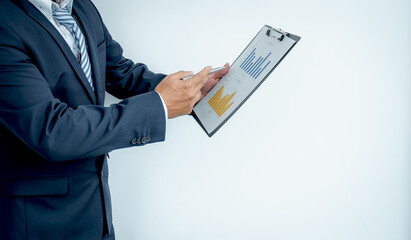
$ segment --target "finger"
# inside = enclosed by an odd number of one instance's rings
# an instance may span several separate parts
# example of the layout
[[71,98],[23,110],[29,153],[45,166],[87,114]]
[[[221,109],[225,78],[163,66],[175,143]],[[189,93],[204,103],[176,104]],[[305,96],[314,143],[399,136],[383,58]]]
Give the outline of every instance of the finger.
[[191,81],[194,85],[198,87],[199,90],[206,82],[207,82],[209,78],[209,74],[211,70],[211,66],[208,66],[206,67],[198,73],[193,76],[192,78],[187,80],[187,81]]
[[182,79],[189,76],[193,75],[193,72],[191,71],[180,71],[175,73],[174,73],[169,76],[175,78],[179,79]]
[[200,91],[198,91],[194,99],[194,105],[199,102],[202,98],[202,95]]
[[224,65],[225,69],[219,72],[215,73],[214,72],[213,78],[220,78],[227,74],[229,71],[229,67],[230,67],[229,63],[227,63]]
[[219,82],[220,78],[216,78],[215,76],[211,76],[207,82],[205,83],[201,89],[202,92],[206,92],[210,91],[211,87],[212,88]]

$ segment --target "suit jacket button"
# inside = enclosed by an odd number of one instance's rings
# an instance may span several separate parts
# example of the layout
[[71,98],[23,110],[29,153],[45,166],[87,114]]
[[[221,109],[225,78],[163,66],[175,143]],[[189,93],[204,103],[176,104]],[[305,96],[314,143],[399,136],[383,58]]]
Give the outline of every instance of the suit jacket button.
[[151,136],[149,135],[146,137],[147,141],[147,142],[151,141]]
[[141,143],[141,138],[140,136],[137,140],[137,144],[141,144],[142,142]]
[[138,139],[136,138],[134,138],[131,140],[131,144],[134,145],[138,144]]
[[147,138],[145,137],[143,137],[141,141],[143,145],[144,144],[147,142]]

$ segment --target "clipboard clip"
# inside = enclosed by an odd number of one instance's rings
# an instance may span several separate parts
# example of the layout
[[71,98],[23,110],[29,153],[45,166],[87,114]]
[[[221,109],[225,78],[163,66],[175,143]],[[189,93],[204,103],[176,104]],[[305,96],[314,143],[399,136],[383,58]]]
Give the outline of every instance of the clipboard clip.
[[[271,28],[267,29],[266,34],[269,38],[272,35],[274,36],[272,37],[279,39],[277,40],[282,41],[284,38],[284,36],[288,36],[288,33],[280,29],[278,29],[270,27]],[[273,33],[271,32],[275,32],[277,34],[271,34]],[[280,36],[275,36],[275,35],[279,35]]]

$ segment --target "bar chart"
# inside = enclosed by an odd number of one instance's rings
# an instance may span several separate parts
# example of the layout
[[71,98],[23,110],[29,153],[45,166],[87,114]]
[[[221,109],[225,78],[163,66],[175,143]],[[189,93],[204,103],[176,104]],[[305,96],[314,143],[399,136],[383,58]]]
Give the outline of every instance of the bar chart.
[[234,103],[232,101],[230,104],[231,99],[233,98],[236,93],[237,92],[223,96],[224,86],[224,84],[217,92],[208,102],[208,103],[214,111],[220,118],[226,110]]
[[266,60],[270,57],[271,53],[270,51],[265,57],[259,56],[257,59],[257,53],[256,55],[257,48],[254,48],[252,52],[245,58],[245,60],[241,63],[240,68],[244,71],[254,79],[257,79],[264,70],[268,67],[271,62],[272,61],[268,61],[265,65]]

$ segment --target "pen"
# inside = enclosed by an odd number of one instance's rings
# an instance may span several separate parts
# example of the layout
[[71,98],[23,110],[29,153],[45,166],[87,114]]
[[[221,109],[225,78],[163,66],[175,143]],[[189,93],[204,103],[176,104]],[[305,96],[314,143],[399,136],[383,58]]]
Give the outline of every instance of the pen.
[[[210,71],[210,75],[214,73],[220,72],[221,71],[227,68],[225,67],[217,67],[219,68],[215,68]],[[184,80],[188,79],[192,77],[193,77],[193,75],[189,75],[191,76],[188,76],[182,79]]]

